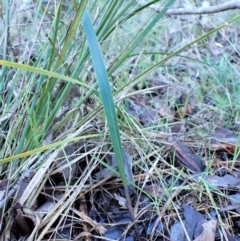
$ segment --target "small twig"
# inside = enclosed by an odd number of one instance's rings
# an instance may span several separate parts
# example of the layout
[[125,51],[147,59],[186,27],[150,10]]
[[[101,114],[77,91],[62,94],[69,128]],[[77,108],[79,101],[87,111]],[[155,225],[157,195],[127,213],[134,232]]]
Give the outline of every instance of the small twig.
[[[215,5],[213,6],[209,6],[197,8],[188,8],[170,9],[166,12],[166,15],[181,15],[200,14],[211,14],[229,10],[238,9],[240,8],[240,1],[233,0],[224,3]],[[154,9],[154,11],[159,12],[162,10],[157,7],[151,6],[152,9]]]
[[229,1],[224,3],[212,6],[203,7],[197,8],[189,8],[175,9],[171,9],[167,11],[167,15],[173,15],[198,14],[211,14],[229,10],[238,9],[240,8],[240,1],[238,1],[232,0],[234,1]]
[[6,195],[4,199],[0,201],[0,210],[3,207],[6,202],[17,190],[26,178],[28,178],[31,174],[36,168],[49,154],[53,152],[53,149],[52,149],[48,151],[41,156],[36,163],[35,163],[29,168],[24,172],[22,173],[17,182],[9,191]]
[[140,236],[138,226],[136,222],[135,221],[135,217],[134,212],[132,206],[130,197],[129,192],[128,192],[126,196],[127,202],[127,206],[131,219],[133,223],[134,231],[135,229],[136,239],[139,241],[141,241],[141,237]]

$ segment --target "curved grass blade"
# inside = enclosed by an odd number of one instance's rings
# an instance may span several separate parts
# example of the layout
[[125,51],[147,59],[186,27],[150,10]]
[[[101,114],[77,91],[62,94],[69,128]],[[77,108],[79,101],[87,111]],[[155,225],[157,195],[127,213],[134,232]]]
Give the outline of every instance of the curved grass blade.
[[11,156],[6,158],[0,159],[0,165],[22,158],[30,156],[35,154],[41,152],[52,149],[52,148],[56,148],[60,146],[66,145],[72,142],[75,142],[84,139],[101,137],[103,135],[101,134],[92,134],[88,135],[84,135],[79,137],[74,137],[70,138],[60,141],[52,143],[48,145],[43,146],[35,149],[18,154]]
[[80,85],[88,89],[92,89],[92,87],[76,79],[63,75],[50,71],[45,70],[40,68],[34,67],[28,65],[12,62],[10,61],[0,60],[0,65],[14,68],[19,69],[26,71],[35,73],[48,76],[49,77],[57,78],[58,79],[63,80]]

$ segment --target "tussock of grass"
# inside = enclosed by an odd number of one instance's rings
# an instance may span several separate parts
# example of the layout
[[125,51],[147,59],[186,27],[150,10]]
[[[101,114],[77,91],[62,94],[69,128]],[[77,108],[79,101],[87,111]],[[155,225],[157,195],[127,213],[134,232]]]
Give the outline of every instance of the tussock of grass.
[[[73,5],[65,1],[33,4],[29,3],[1,3],[1,50],[0,103],[1,107],[0,126],[1,161],[0,174],[6,199],[1,207],[0,232],[3,238],[10,232],[17,239],[28,234],[28,240],[53,240],[58,238],[63,226],[67,228],[70,241],[90,233],[97,239],[116,222],[117,213],[128,214],[127,207],[120,203],[127,195],[133,214],[131,218],[135,220],[135,234],[139,232],[138,239],[151,236],[147,230],[152,222],[163,225],[162,235],[169,237],[173,224],[184,219],[180,210],[184,202],[206,216],[215,210],[220,232],[237,234],[235,228],[229,228],[230,224],[236,225],[232,213],[225,217],[218,210],[229,203],[228,196],[232,191],[227,188],[219,189],[206,180],[205,175],[238,175],[239,145],[237,137],[234,150],[228,148],[216,150],[210,138],[220,126],[227,132],[239,133],[239,51],[237,47],[239,17],[235,11],[227,12],[200,18],[196,16],[170,17],[163,14],[175,1],[163,3],[161,13],[155,13],[148,5],[139,6],[136,0],[124,1],[82,1]],[[200,175],[194,175],[190,168],[182,165],[173,149],[171,139],[174,132],[178,133],[174,137],[202,159],[207,168]],[[30,219],[34,225],[25,234],[20,223],[16,222],[16,202],[34,215]],[[122,155],[122,147],[132,159],[135,193],[128,197],[129,180],[124,176],[124,161]],[[86,6],[102,52],[103,58],[93,49],[97,44],[86,38],[86,22],[82,21]],[[133,223],[127,215],[126,237],[131,234]],[[106,68],[105,84],[96,81]],[[41,209],[47,202],[51,207],[40,217]],[[15,186],[28,168],[32,172]],[[119,169],[112,165],[113,156],[115,154]],[[108,175],[101,177],[104,168],[111,170]],[[6,194],[17,187],[18,192],[10,196]],[[114,100],[116,114],[109,107]],[[30,167],[40,159],[33,171]],[[14,232],[14,226],[23,231]],[[17,7],[18,15],[13,12]],[[124,185],[125,193],[121,190]],[[105,65],[96,65],[100,62]]]

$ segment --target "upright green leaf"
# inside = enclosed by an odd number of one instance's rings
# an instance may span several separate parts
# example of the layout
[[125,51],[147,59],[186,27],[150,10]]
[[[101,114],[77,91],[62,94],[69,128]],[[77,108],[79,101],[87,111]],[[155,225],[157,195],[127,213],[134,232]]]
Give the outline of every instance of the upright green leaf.
[[127,180],[125,174],[124,167],[124,163],[123,159],[121,142],[120,137],[118,123],[115,110],[113,98],[112,93],[109,82],[107,73],[102,54],[99,43],[96,36],[87,10],[85,10],[82,20],[83,21],[83,25],[89,45],[89,47],[92,58],[94,69],[96,73],[97,78],[101,95],[106,116],[108,124],[113,147],[115,153],[120,175],[122,179],[125,190],[127,192]]

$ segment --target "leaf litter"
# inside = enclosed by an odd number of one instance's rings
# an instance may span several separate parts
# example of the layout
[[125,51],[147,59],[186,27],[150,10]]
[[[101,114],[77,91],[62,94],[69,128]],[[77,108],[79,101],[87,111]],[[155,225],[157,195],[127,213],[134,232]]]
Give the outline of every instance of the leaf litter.
[[[193,106],[176,110],[171,106],[168,111],[156,110],[156,106],[151,107],[143,102],[135,103],[131,100],[128,110],[139,124],[146,128],[153,125],[158,125],[160,117],[169,122],[170,132],[166,135],[167,149],[165,166],[160,163],[154,171],[148,173],[147,183],[142,187],[142,192],[133,185],[139,186],[142,182],[141,175],[147,177],[143,166],[134,164],[139,156],[132,146],[123,147],[126,177],[131,181],[130,187],[132,200],[137,214],[137,220],[141,236],[162,240],[191,240],[195,241],[210,240],[218,240],[221,227],[218,220],[212,219],[207,214],[213,209],[208,207],[208,212],[200,207],[198,194],[200,190],[196,187],[203,180],[214,189],[225,191],[225,204],[218,207],[221,216],[228,209],[238,211],[240,207],[237,201],[240,184],[240,180],[237,172],[227,171],[223,174],[218,173],[221,166],[212,171],[213,175],[204,174],[209,165],[206,158],[203,154],[204,148],[210,150],[213,154],[226,153],[227,161],[238,147],[238,138],[235,132],[219,126],[215,127],[205,139],[207,144],[191,139],[191,129],[184,120],[194,117]],[[98,164],[89,175],[91,175],[90,182],[85,182],[86,188],[83,188],[83,194],[78,194],[72,204],[64,213],[65,217],[56,224],[53,223],[44,236],[45,240],[50,238],[76,240],[82,237],[86,240],[116,240],[120,238],[124,240],[135,240],[135,234],[131,224],[131,218],[128,212],[123,190],[118,176],[110,170],[109,166],[117,172],[117,167],[114,155],[109,146],[109,151],[98,156],[108,165]],[[56,212],[59,208],[66,194],[65,187],[70,188],[88,166],[92,156],[84,155],[87,146],[92,144],[84,143],[84,147],[69,146],[55,154],[56,162],[50,161],[46,163],[47,166],[28,176],[29,180],[22,182],[15,197],[15,201],[20,200],[12,211],[12,227],[7,231],[18,240],[22,236],[34,237],[41,228],[48,214]],[[40,183],[36,180],[43,180],[37,198],[29,200],[28,205],[24,204],[31,195],[31,191]],[[170,203],[165,208],[163,214],[159,215],[151,200],[159,202],[159,208],[166,203]],[[178,205],[181,219],[179,221],[171,206],[171,201]],[[3,199],[7,188],[7,180],[2,180],[1,190]],[[237,240],[229,231],[227,227],[223,230],[229,240]],[[191,201],[194,206],[185,203],[185,196],[190,194],[194,197]],[[171,198],[172,188],[178,189],[178,194]],[[219,161],[225,164],[225,170],[229,166],[226,160]],[[179,174],[178,168],[184,171],[184,178]],[[206,204],[208,201],[208,194],[203,193]],[[157,178],[161,175],[162,182]],[[15,233],[16,228],[21,231]],[[184,179],[188,181],[189,188]],[[162,131],[160,126],[157,131]],[[46,179],[40,179],[44,175]],[[201,212],[195,210],[200,208]],[[173,182],[177,183],[174,187]],[[88,187],[91,191],[89,194]]]
[[[134,121],[133,127],[137,126],[144,131],[151,127],[156,134],[151,143],[154,151],[150,150],[143,145],[139,148],[135,141],[131,142],[124,136],[128,142],[123,148],[126,175],[130,182],[131,198],[135,210],[140,233],[143,240],[173,240],[180,241],[227,240],[234,241],[238,239],[240,199],[239,194],[240,181],[239,174],[239,142],[237,121],[230,126],[224,122],[212,103],[210,97],[204,97],[202,104],[195,96],[197,86],[204,91],[209,91],[208,77],[197,75],[198,71],[193,62],[181,57],[177,57],[171,60],[177,64],[166,66],[165,72],[155,71],[153,76],[146,77],[147,86],[134,87],[132,96],[122,102],[123,108],[130,114]],[[1,234],[11,240],[80,240],[135,240],[135,234],[126,205],[126,201],[120,179],[109,167],[117,171],[116,161],[110,145],[97,142],[86,141],[69,146],[45,158],[44,165],[36,168],[22,180],[16,191],[7,196],[12,189],[7,178],[0,181],[0,201],[7,197],[6,207],[2,208],[1,229]],[[216,41],[210,40],[209,47],[213,58],[218,58],[227,47],[216,48]],[[174,39],[180,34],[177,29],[174,34],[169,34],[167,44],[173,48],[175,44]],[[185,55],[193,57],[200,54],[196,47],[193,51],[185,51]],[[210,187],[210,192],[202,188],[203,182]],[[135,69],[128,72],[135,76],[140,70]],[[203,48],[199,51],[207,56],[207,50]],[[8,224],[4,218],[5,214],[11,220]],[[160,133],[164,133],[164,137],[156,137]],[[96,163],[98,159],[107,165]],[[239,63],[236,57],[231,61]],[[92,146],[99,147],[93,152]],[[53,222],[48,225],[48,221],[54,218]],[[171,75],[165,77],[171,69]],[[143,93],[133,94],[139,90]],[[186,79],[191,77],[191,83]],[[211,216],[212,211],[217,213]],[[211,194],[215,203],[210,198]],[[86,103],[86,109],[90,108]],[[78,183],[79,189],[74,183]],[[235,51],[233,55],[239,54]]]

